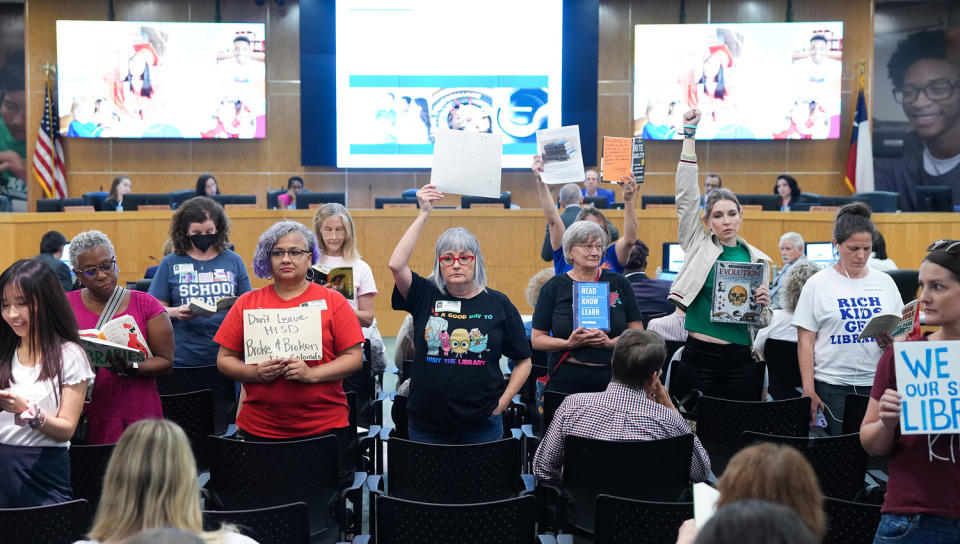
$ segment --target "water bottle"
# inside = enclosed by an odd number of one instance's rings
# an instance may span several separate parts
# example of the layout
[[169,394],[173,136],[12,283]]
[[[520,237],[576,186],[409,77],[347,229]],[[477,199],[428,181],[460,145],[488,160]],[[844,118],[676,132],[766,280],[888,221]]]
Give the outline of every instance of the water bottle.
[[780,209],[781,212],[789,212],[790,210],[790,206],[781,206]]
[[118,212],[122,212],[123,210],[122,203],[118,203],[116,207],[116,211]]
[[656,266],[655,277],[659,279],[660,276],[662,271],[662,267],[660,266],[658,266],[657,268]]

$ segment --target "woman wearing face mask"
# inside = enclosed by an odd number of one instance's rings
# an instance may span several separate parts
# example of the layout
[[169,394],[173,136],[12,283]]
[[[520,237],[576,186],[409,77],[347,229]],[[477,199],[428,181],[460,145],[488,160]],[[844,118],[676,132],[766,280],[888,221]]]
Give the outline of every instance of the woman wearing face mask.
[[177,346],[174,367],[216,365],[219,345],[212,341],[226,314],[222,311],[210,317],[199,316],[190,311],[189,304],[192,299],[199,299],[214,306],[220,298],[240,295],[252,289],[246,267],[241,257],[226,247],[229,237],[229,222],[221,205],[208,197],[195,197],[186,201],[176,209],[171,220],[170,235],[175,251],[163,258],[151,285],[149,292],[165,307],[172,321]]
[[811,277],[803,287],[794,315],[793,323],[798,329],[798,356],[804,396],[811,397],[811,423],[816,422],[818,407],[827,421],[828,434],[841,434],[845,397],[851,393],[868,395],[873,382],[877,361],[881,354],[878,345],[889,343],[889,337],[859,340],[859,334],[865,324],[874,314],[899,312],[903,304],[899,291],[890,275],[867,267],[876,230],[870,218],[871,212],[865,204],[856,201],[841,208],[836,217],[833,239],[838,255],[838,262]]
[[[754,331],[746,324],[711,322],[711,311],[714,286],[714,266],[717,261],[763,263],[763,277],[767,278],[770,258],[738,236],[743,219],[740,203],[731,191],[721,188],[710,191],[705,204],[708,233],[700,222],[700,195],[694,137],[701,115],[699,110],[693,109],[684,114],[683,147],[676,177],[676,201],[679,224],[678,231],[680,244],[686,255],[684,266],[673,282],[669,297],[671,302],[686,311],[685,328],[689,333],[680,362],[672,371],[671,394],[683,396],[689,389],[698,389],[707,396],[738,400],[761,401],[762,369],[755,361],[751,349]],[[768,307],[770,299],[766,285],[761,285],[750,297],[763,308],[763,324],[769,323],[772,312]]]

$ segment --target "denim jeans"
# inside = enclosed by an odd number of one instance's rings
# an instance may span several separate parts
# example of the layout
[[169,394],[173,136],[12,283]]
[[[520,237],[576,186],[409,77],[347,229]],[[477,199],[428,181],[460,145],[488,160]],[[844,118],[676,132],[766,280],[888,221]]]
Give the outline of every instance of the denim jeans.
[[[869,395],[871,390],[871,386],[853,386],[835,385],[820,381],[815,381],[815,391],[827,407],[824,411],[824,416],[828,424],[826,430],[827,434],[834,436],[841,434],[844,421],[844,410],[846,395],[850,394]],[[859,429],[859,420],[856,425]]]
[[423,443],[452,445],[461,444],[474,444],[498,441],[503,438],[503,430],[502,415],[493,415],[486,420],[472,427],[455,431],[437,432],[420,429],[412,419],[408,421],[408,436],[411,441]]
[[874,544],[902,543],[933,544],[944,544],[960,542],[960,519],[952,519],[939,517],[926,514],[901,515],[895,514],[884,514],[878,527],[875,538]]

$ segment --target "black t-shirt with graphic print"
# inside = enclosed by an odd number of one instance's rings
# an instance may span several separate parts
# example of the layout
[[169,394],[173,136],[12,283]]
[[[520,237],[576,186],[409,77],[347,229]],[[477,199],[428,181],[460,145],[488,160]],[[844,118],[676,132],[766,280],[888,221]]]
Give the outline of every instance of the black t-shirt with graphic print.
[[392,309],[407,311],[413,316],[416,354],[413,365],[408,414],[418,427],[435,432],[458,430],[480,423],[491,416],[504,390],[503,375],[499,363],[502,354],[516,361],[529,358],[531,354],[523,323],[517,309],[503,293],[488,288],[472,298],[462,299],[441,292],[432,282],[414,273],[406,300],[395,287],[392,296]]

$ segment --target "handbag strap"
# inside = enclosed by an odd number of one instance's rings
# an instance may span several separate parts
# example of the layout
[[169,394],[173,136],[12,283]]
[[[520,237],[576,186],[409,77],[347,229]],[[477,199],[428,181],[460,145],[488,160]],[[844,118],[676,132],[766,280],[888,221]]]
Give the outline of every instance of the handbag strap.
[[567,358],[571,353],[569,350],[564,352],[564,353],[558,361],[551,370],[550,372],[551,376],[556,370]]
[[107,301],[104,307],[95,326],[95,328],[99,330],[103,325],[113,319],[122,303],[126,290],[125,288],[117,285],[113,293]]

